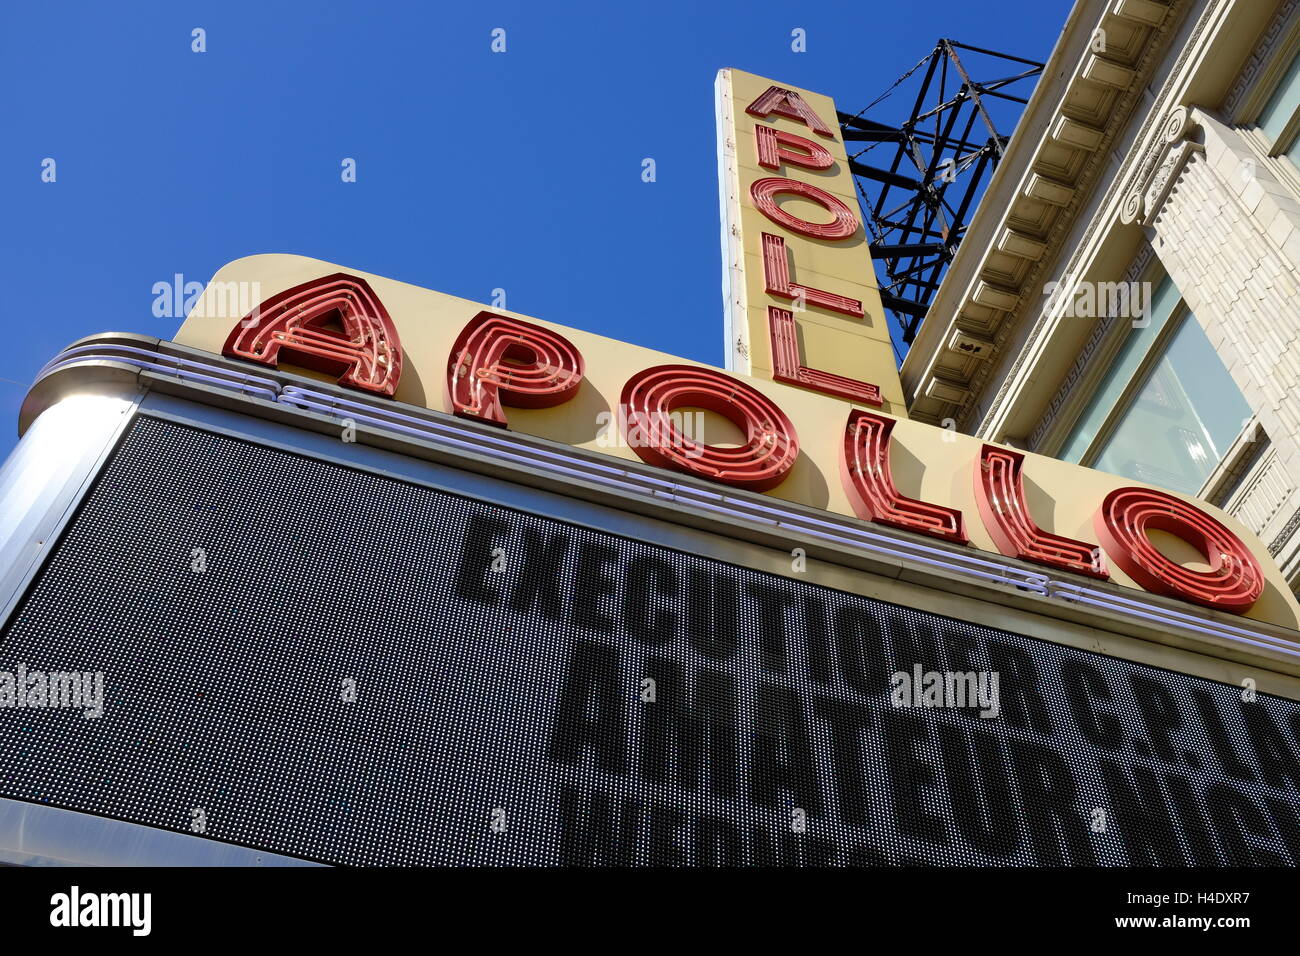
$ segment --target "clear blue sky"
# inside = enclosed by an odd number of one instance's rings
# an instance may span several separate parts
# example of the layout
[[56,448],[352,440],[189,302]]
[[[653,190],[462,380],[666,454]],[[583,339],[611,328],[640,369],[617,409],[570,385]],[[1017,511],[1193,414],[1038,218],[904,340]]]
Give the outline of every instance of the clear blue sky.
[[[170,337],[180,320],[153,316],[153,285],[177,274],[205,283],[224,262],[257,252],[299,253],[476,300],[504,287],[509,309],[711,363],[723,362],[713,81],[719,67],[738,67],[832,95],[850,113],[878,96],[942,37],[1045,60],[1072,5],[1066,0],[788,2],[669,0],[588,3],[294,2],[128,2],[7,2],[0,11],[0,189],[6,344],[0,351],[0,455],[12,446],[21,399],[38,368],[68,342],[98,331],[121,330]],[[357,183],[340,181],[342,158],[357,159]],[[206,29],[207,53],[190,51],[194,27]],[[57,160],[57,182],[40,181],[45,156]],[[506,29],[506,53],[490,51],[492,29]],[[794,28],[806,30],[807,53],[790,50]],[[642,183],[641,162],[656,160],[657,182]]]

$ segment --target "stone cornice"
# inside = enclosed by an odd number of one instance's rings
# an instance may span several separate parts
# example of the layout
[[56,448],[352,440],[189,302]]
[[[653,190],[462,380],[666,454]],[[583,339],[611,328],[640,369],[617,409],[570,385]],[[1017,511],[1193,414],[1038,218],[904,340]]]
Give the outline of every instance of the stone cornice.
[[[1231,0],[1208,0],[1201,8],[1159,90],[1150,99],[1152,105],[1140,126],[1123,166],[1109,184],[1076,243],[1069,261],[1057,271],[1059,275],[1079,277],[1115,228],[1145,223],[1167,194],[1165,189],[1198,146],[1194,143],[1182,144],[1194,119],[1182,103],[1192,78],[1208,57],[1206,35],[1217,39],[1231,35],[1240,38],[1239,5]],[[1001,432],[1021,392],[1025,374],[1049,347],[1060,318],[1044,309],[1039,314],[1010,366],[1003,375],[996,394],[990,399],[974,433],[988,436]],[[1262,57],[1257,50],[1245,69],[1258,71]],[[1270,35],[1279,33],[1278,17],[1271,17]],[[975,403],[974,395],[962,411],[968,416]],[[1051,420],[1033,429],[1041,437]],[[1057,401],[1047,410],[1049,419],[1061,405]],[[1241,84],[1240,71],[1233,76]],[[1009,332],[1014,323],[1006,323]]]
[[[1055,83],[1047,70],[1021,124],[1035,111],[1044,130],[1037,140],[1016,140],[998,173],[1020,174],[1011,196],[997,196],[993,185],[984,199],[983,215],[999,217],[992,243],[977,245],[968,234],[938,299],[903,370],[913,417],[936,422],[951,416],[963,424],[1019,322],[1011,321],[1039,292],[1044,274],[1074,227],[1078,211],[1110,160],[1111,145],[1121,134],[1158,64],[1169,37],[1193,3],[1175,0],[1171,4],[1112,2],[1079,6],[1052,60],[1059,61]],[[962,340],[974,336],[988,343],[974,357]],[[1095,53],[1093,40],[1105,31],[1107,50]],[[1017,167],[1013,153],[1028,155]],[[940,316],[949,317],[946,327],[939,327]],[[1076,64],[1071,71],[1064,67],[1071,57]],[[1048,108],[1045,124],[1040,113]]]

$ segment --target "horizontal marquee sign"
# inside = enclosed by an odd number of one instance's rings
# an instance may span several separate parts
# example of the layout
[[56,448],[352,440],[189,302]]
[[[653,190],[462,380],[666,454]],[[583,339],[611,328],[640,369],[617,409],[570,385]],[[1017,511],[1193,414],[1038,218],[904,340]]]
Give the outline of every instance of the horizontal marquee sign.
[[[1295,865],[1300,863],[1300,703],[813,584],[350,467],[144,414],[135,419],[0,637],[0,674],[38,661],[49,670],[104,669],[113,687],[100,720],[60,708],[0,708],[0,735],[23,745],[0,748],[0,795],[193,835],[195,807],[203,810],[204,837],[334,864],[857,865]],[[177,541],[202,543],[211,558],[203,575],[177,559]],[[292,539],[266,535],[268,524],[292,530]],[[917,675],[910,694],[900,692],[899,675]]]
[[[1295,629],[1300,610],[1263,544],[1235,519],[1202,502],[1124,479],[897,417],[798,386],[735,373],[298,256],[269,255],[240,260],[220,271],[176,337],[178,342],[264,366],[294,370],[362,391],[683,473],[718,484],[763,493],[1096,580],[1106,580]],[[253,283],[265,293],[262,306],[247,314],[222,314],[223,291]]]

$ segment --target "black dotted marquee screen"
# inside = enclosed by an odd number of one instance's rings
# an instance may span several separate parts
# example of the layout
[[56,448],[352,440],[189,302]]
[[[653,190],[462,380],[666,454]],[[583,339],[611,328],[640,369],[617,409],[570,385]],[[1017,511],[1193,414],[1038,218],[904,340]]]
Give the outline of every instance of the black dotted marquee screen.
[[[103,672],[103,716],[67,707],[0,707],[0,795],[337,864],[1294,864],[1300,857],[1300,705],[1226,686],[737,567],[147,417],[134,424],[2,633],[0,675],[39,672]],[[923,699],[899,698],[897,673],[933,672],[998,673],[998,716],[974,706],[926,707]]]

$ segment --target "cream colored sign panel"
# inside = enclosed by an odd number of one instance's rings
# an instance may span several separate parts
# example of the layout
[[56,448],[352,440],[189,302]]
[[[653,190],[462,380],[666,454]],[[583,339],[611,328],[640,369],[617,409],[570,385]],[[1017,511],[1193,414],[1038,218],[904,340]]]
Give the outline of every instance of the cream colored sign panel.
[[[402,343],[403,367],[394,400],[447,412],[446,382],[449,357],[458,334],[480,312],[489,311],[559,332],[579,350],[585,361],[585,376],[573,398],[551,409],[507,408],[509,429],[583,448],[621,459],[640,461],[635,451],[617,440],[616,417],[624,384],[636,373],[663,364],[708,367],[674,356],[313,259],[289,255],[261,255],[238,260],[221,269],[175,338],[178,343],[220,354],[228,337],[243,317],[229,312],[229,289],[256,288],[262,300],[311,280],[341,272],[364,279],[386,307]],[[801,452],[783,481],[766,493],[775,497],[849,516],[856,514],[842,483],[840,461],[851,404],[817,392],[735,372],[729,374],[772,400],[789,418],[797,432]],[[972,547],[997,554],[997,546],[981,520],[974,487],[983,443],[979,439],[901,418],[892,431],[890,465],[893,481],[902,495],[961,510]],[[1109,491],[1124,487],[1147,487],[1120,477],[1033,454],[1024,455],[1025,495],[1033,519],[1043,530],[1097,544],[1092,517]],[[1227,527],[1247,545],[1265,571],[1266,591],[1245,616],[1293,628],[1300,622],[1300,609],[1264,545],[1240,521],[1201,501],[1179,495]],[[725,445],[739,440],[736,428],[721,416],[704,412],[702,442]],[[1165,534],[1158,543],[1167,554],[1190,567],[1204,567],[1201,557],[1182,541]],[[1138,584],[1111,561],[1111,581],[1137,588]],[[282,368],[331,382],[336,378],[282,364]]]
[[[784,380],[774,351],[770,309],[777,308],[792,313],[800,363],[810,369],[878,386],[884,412],[905,417],[902,390],[868,247],[868,242],[832,99],[735,69],[721,70],[716,81],[726,317],[726,359],[728,369],[759,378]],[[790,225],[791,220],[822,226],[834,220],[826,200],[784,191],[772,198],[787,221],[778,221],[754,199],[755,184],[783,178],[815,188],[855,216],[856,230],[850,235],[834,238],[813,237]],[[763,237],[776,237],[783,245],[783,259],[792,284],[860,302],[861,316],[825,306],[813,295],[795,299],[772,293]],[[830,161],[826,169],[804,161],[823,149]],[[767,137],[767,165],[760,156],[762,138]]]

